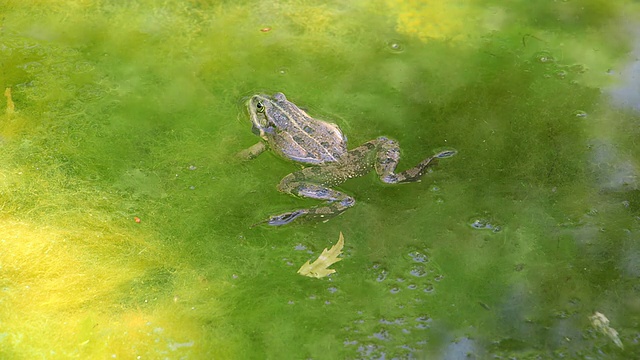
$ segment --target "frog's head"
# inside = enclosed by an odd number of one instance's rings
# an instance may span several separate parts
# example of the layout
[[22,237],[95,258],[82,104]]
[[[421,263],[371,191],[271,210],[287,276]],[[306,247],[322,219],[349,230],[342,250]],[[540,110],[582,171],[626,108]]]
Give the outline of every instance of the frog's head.
[[278,128],[282,128],[286,126],[286,123],[281,122],[286,119],[286,110],[285,109],[289,103],[286,99],[285,95],[281,93],[277,93],[273,96],[261,94],[253,95],[247,102],[247,106],[252,124],[252,132],[257,135],[266,139],[265,133],[274,133]]

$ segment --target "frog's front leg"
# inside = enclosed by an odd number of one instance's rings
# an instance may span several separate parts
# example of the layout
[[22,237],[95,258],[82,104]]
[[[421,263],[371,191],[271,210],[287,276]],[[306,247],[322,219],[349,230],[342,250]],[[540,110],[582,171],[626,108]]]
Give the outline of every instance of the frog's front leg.
[[248,160],[256,158],[258,156],[265,151],[267,147],[266,147],[265,143],[261,141],[248,148],[241,151],[237,154],[236,155],[239,159],[244,160]]
[[330,186],[336,185],[346,180],[347,178],[336,174],[336,170],[337,166],[331,166],[325,167],[310,167],[288,175],[282,179],[278,186],[278,190],[282,192],[297,196],[317,199],[328,201],[325,205],[304,209],[300,209],[270,217],[266,222],[270,225],[277,226],[287,224],[299,218],[304,218],[307,220],[325,220],[338,215],[355,204],[355,199],[344,193],[331,188]]
[[383,137],[373,140],[376,145],[376,158],[374,166],[379,177],[384,183],[394,184],[419,181],[429,167],[433,166],[437,163],[437,159],[450,157],[456,154],[456,150],[446,150],[425,159],[415,166],[407,170],[397,173],[395,171],[399,161],[399,146],[397,142],[393,140]]

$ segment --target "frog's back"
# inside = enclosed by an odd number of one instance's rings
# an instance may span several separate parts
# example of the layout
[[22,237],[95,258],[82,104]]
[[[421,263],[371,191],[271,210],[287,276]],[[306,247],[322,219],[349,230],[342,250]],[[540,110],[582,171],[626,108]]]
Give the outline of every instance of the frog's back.
[[299,162],[311,164],[319,164],[339,161],[342,155],[347,152],[346,145],[346,139],[337,125],[319,120],[313,119],[301,110],[298,111],[299,118],[289,123],[286,131],[281,131],[274,135],[273,141],[279,145],[274,150],[279,152],[281,156]]

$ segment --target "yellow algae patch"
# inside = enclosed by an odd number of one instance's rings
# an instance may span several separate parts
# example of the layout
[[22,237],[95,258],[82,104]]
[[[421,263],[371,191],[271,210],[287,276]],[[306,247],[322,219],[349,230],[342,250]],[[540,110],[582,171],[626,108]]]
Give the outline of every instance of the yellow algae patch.
[[6,98],[6,107],[5,114],[0,116],[0,135],[4,138],[8,138],[13,136],[22,131],[23,128],[26,122],[24,118],[17,113],[14,101],[12,95],[12,89],[8,86],[3,93]]
[[[4,320],[2,324],[3,340],[0,344],[2,348],[13,347],[25,349],[34,348],[58,348],[66,343],[62,339],[87,310],[106,310],[114,299],[113,289],[140,271],[132,266],[114,262],[117,258],[117,254],[112,254],[112,259],[108,260],[105,255],[93,252],[90,247],[91,240],[98,235],[89,231],[72,233],[52,227],[41,227],[5,218],[0,223],[0,283],[3,300],[0,304],[0,315]],[[101,241],[114,241],[111,239],[102,237]],[[67,342],[70,351],[72,344]]]
[[322,34],[330,31],[333,32],[338,29],[336,18],[337,14],[335,10],[329,8],[325,5],[307,6],[297,6],[294,4],[284,9],[283,8],[283,13],[296,25],[302,28],[306,31],[313,34]]
[[[184,356],[201,351],[203,346],[220,345],[210,341],[204,341],[201,322],[202,308],[209,310],[216,303],[210,290],[222,291],[222,284],[201,285],[198,274],[171,266],[160,259],[167,258],[166,262],[176,262],[176,256],[154,245],[154,241],[137,235],[127,236],[113,228],[109,232],[86,229],[68,229],[52,226],[40,226],[5,217],[0,222],[0,339],[0,359],[10,356],[21,358],[107,358],[113,356],[124,358],[171,356]],[[187,293],[181,297],[189,300],[178,301],[175,293]]]
[[469,27],[475,28],[473,20],[473,14],[477,14],[477,10],[469,6],[470,1],[426,0],[388,0],[387,2],[392,12],[396,14],[397,18],[397,25],[396,30],[400,33],[417,37],[421,40],[426,42],[430,40],[451,41],[460,41],[466,39],[473,30]]
[[11,89],[9,86],[7,89],[6,87],[4,94],[7,99],[7,103],[6,112],[7,115],[13,114],[15,111],[15,105],[12,99],[11,90]]

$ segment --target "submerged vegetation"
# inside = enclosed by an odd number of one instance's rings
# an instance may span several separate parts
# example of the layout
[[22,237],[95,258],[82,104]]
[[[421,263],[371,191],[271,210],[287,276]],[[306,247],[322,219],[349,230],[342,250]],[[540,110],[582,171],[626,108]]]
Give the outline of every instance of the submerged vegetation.
[[[478,357],[638,357],[640,246],[638,114],[633,101],[638,87],[629,86],[637,30],[638,6],[633,1],[513,2],[508,6],[490,1],[416,1],[328,2],[320,7],[310,1],[256,2],[156,1],[22,1],[4,1],[0,29],[0,89],[6,89],[0,110],[0,358],[284,358]],[[350,148],[382,134],[398,140],[403,150],[400,170],[441,148],[455,148],[459,154],[414,185],[385,187],[372,174],[343,185],[360,200],[354,209],[328,222],[282,228],[250,227],[256,220],[308,201],[277,194],[276,183],[296,166],[269,155],[244,163],[233,156],[255,142],[242,102],[253,93],[282,91],[320,118],[338,123],[349,137]],[[349,234],[337,272],[318,280],[296,275],[296,267],[331,247],[339,230]]]

